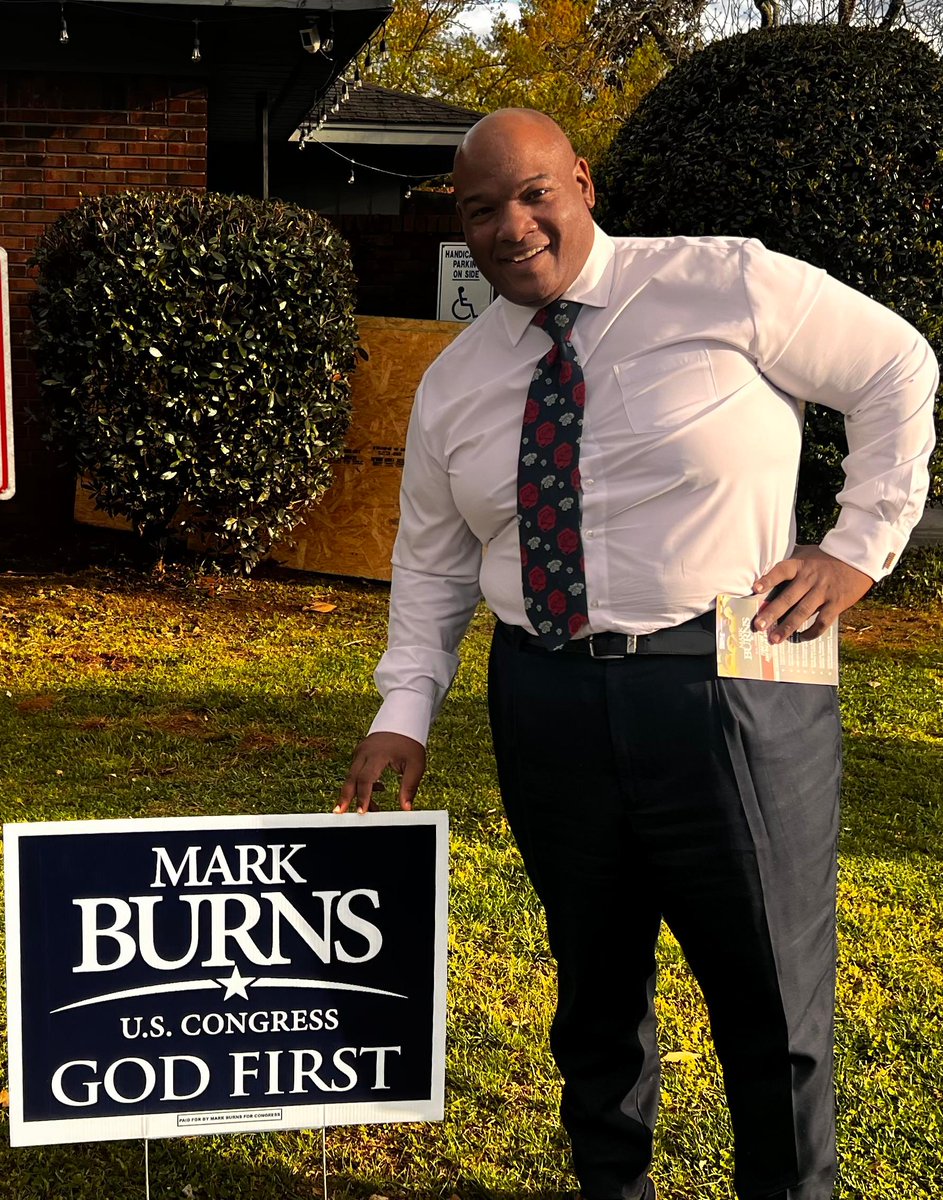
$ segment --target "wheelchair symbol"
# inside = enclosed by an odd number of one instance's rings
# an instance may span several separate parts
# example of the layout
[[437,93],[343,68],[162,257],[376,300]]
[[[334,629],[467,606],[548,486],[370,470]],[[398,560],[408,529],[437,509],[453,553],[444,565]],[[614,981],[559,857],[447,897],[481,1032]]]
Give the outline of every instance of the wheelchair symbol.
[[451,310],[454,318],[459,321],[474,319],[478,316],[471,301],[465,298],[465,290],[463,286],[458,286],[458,297],[452,306]]

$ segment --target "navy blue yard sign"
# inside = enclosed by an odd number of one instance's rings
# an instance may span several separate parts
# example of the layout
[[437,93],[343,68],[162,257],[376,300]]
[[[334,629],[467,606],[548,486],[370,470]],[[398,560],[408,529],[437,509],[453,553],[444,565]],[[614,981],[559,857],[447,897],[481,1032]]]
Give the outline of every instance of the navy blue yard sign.
[[40,823],[5,826],[11,1143],[26,1145],[441,1118],[443,1109],[447,854],[446,814],[430,813]]

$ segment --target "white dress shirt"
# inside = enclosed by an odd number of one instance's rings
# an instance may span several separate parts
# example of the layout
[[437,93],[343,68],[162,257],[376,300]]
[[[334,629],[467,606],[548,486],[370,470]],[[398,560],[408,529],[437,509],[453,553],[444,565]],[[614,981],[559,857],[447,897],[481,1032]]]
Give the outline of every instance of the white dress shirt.
[[[936,361],[927,342],[899,316],[806,263],[766,250],[756,239],[679,237],[611,239],[596,227],[593,250],[565,297],[583,304],[571,337],[587,382],[580,455],[582,527],[590,632],[610,630],[638,634],[669,627],[712,609],[717,593],[748,594],[756,577],[790,554],[795,541],[794,503],[802,433],[801,400],[827,405],[844,413],[848,444],[839,520],[821,549],[879,580],[897,559],[922,511],[928,485],[927,460],[934,441],[933,400],[938,381]],[[517,515],[517,475],[523,408],[534,367],[550,346],[547,335],[530,323],[535,311],[499,298],[432,363],[418,390],[410,421],[401,496],[401,520],[393,554],[389,646],[374,675],[384,702],[370,730],[396,731],[423,742],[458,666],[457,648],[481,595],[500,620],[532,630],[523,607]]]

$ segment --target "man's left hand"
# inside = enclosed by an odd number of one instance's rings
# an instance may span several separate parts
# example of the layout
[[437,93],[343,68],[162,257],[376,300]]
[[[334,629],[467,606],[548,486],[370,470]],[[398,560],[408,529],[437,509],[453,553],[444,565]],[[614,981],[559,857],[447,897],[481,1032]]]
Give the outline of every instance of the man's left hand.
[[770,643],[776,644],[787,639],[815,616],[813,624],[799,635],[800,640],[810,640],[819,636],[836,621],[841,613],[859,600],[874,583],[870,576],[821,550],[818,546],[796,546],[792,557],[778,563],[754,582],[754,594],[768,593],[779,584],[785,584],[781,591],[761,609],[753,623],[755,630],[767,630]]

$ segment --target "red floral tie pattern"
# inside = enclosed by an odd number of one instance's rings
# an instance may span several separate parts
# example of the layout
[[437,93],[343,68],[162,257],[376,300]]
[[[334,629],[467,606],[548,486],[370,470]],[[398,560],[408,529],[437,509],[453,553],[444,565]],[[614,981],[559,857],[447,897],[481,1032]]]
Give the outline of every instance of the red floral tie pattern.
[[582,305],[571,301],[557,300],[538,311],[532,321],[550,336],[554,344],[536,366],[524,410],[518,477],[518,512],[524,606],[536,634],[549,649],[558,649],[588,622],[586,588],[580,527],[580,489],[579,454],[585,393],[583,374],[569,337]]

